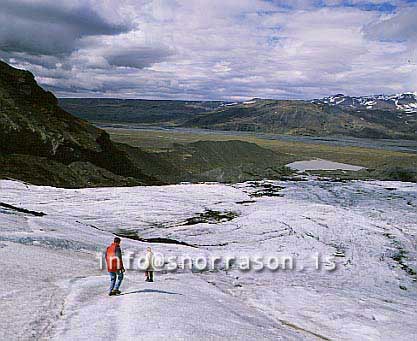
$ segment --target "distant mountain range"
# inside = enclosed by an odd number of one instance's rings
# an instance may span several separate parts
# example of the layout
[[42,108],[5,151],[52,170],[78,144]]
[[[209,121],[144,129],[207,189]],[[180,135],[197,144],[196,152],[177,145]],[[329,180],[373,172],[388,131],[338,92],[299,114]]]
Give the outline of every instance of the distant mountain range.
[[353,97],[340,94],[320,99],[308,100],[274,100],[257,98],[242,102],[203,102],[181,101],[160,101],[105,99],[61,99],[60,104],[69,112],[84,119],[96,122],[129,123],[159,125],[165,125],[200,128],[289,134],[293,135],[326,136],[339,135],[370,138],[417,139],[417,93],[405,93],[391,96],[379,95],[375,96]]
[[309,101],[255,99],[240,103],[229,103],[223,104],[217,109],[211,112],[200,114],[184,123],[183,126],[216,129],[276,133],[295,135],[323,136],[340,135],[357,137],[374,138],[417,139],[417,102],[415,94],[403,94],[392,96],[351,97],[340,95]]
[[67,111],[78,117],[91,121],[120,122],[126,122],[148,124],[171,124],[178,125],[185,122],[199,114],[213,111],[226,102],[212,101],[192,101],[170,100],[154,100],[132,99],[83,98],[61,98],[59,101],[61,107]]

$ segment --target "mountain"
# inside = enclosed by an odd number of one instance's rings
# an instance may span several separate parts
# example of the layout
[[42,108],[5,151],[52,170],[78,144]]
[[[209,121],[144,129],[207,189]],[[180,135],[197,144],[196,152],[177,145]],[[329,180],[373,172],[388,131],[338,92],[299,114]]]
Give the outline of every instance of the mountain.
[[83,119],[91,121],[110,122],[116,123],[121,121],[124,122],[146,124],[152,124],[156,122],[166,125],[177,125],[183,123],[197,114],[212,111],[226,102],[212,101],[190,101],[168,100],[119,99],[93,98],[61,98],[59,101],[60,106],[67,111]]
[[314,103],[321,104],[325,104],[342,108],[351,109],[362,109],[376,110],[374,109],[396,111],[413,114],[417,112],[417,92],[410,92],[406,93],[387,96],[385,95],[379,95],[359,97],[353,97],[340,94],[311,101]]
[[211,112],[200,114],[184,123],[183,127],[192,127],[213,129],[279,133],[294,135],[324,136],[339,135],[368,138],[417,139],[417,106],[416,95],[412,93],[392,96],[354,97],[339,95],[311,101],[291,100],[277,100],[255,99],[246,102],[226,104]]

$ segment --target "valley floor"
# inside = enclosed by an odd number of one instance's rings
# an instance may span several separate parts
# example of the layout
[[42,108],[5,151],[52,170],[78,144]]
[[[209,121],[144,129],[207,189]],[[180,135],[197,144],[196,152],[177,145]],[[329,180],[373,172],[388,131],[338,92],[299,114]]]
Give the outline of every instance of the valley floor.
[[[342,340],[411,340],[417,332],[416,279],[417,184],[373,181],[332,182],[309,180],[296,182],[260,181],[232,185],[210,184],[189,184],[154,187],[108,188],[71,190],[33,186],[13,181],[0,181],[1,202],[7,204],[0,207],[0,265],[5,275],[0,301],[0,329],[7,340],[44,339],[67,340],[126,340],[197,339]],[[277,256],[292,257],[296,263],[293,270],[242,271],[237,260],[229,270],[222,260],[217,269],[204,271],[181,269],[176,272],[159,271],[155,283],[146,283],[142,272],[133,269],[127,271],[122,296],[107,297],[108,275],[99,268],[98,252],[102,252],[114,237],[113,232],[124,235],[136,233],[144,239],[161,238],[184,242],[190,245],[163,244],[149,243],[123,238],[122,248],[126,256],[129,251],[143,254],[147,246],[152,246],[156,255],[197,258],[260,256],[265,260]]]

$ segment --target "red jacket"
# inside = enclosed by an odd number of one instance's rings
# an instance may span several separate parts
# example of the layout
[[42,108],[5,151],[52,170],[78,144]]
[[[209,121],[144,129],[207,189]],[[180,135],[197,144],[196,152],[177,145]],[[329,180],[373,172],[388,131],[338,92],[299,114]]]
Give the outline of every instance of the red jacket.
[[107,248],[106,253],[106,258],[107,268],[108,272],[115,272],[124,269],[122,258],[122,256],[121,249],[119,245],[115,243],[113,243]]

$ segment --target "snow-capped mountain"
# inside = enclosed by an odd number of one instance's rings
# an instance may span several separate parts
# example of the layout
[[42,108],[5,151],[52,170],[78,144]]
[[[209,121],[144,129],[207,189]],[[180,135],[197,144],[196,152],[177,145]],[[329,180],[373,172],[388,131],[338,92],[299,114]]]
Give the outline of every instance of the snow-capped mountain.
[[413,113],[417,112],[417,92],[408,92],[406,93],[391,95],[377,95],[356,97],[348,96],[341,94],[336,95],[313,100],[312,103],[322,103],[335,106],[363,109],[401,110],[407,113]]

